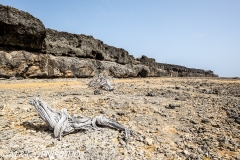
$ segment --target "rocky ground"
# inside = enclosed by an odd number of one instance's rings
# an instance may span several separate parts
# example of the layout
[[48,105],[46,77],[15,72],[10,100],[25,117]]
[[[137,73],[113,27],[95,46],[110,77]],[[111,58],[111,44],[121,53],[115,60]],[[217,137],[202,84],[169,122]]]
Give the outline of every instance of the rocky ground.
[[[0,145],[0,159],[117,159],[222,159],[240,159],[240,79],[208,78],[149,78],[117,79],[111,80],[114,84],[115,90],[111,92],[104,91],[99,94],[94,93],[94,89],[86,87],[90,79],[38,79],[18,80],[14,79],[8,80],[0,80]],[[80,132],[64,136],[61,142],[53,138],[53,134],[39,117],[32,106],[28,104],[29,99],[36,96],[46,102],[53,108],[59,110],[64,107],[72,114],[79,114],[85,117],[92,117],[102,114],[121,123],[139,133],[140,137],[132,136],[128,144],[123,140],[124,134],[118,131],[108,128],[104,128],[98,131],[88,133]]]

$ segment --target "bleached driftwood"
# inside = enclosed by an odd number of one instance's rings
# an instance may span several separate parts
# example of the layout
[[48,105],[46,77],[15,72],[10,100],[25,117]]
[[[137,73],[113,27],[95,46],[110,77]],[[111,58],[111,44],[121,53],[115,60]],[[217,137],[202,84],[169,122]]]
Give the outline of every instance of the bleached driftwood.
[[89,87],[99,88],[103,89],[107,91],[111,91],[115,89],[114,88],[110,83],[110,82],[107,78],[107,77],[102,74],[97,74],[99,75],[95,75],[93,78],[88,84]]
[[72,132],[81,130],[90,131],[94,130],[99,129],[99,126],[104,126],[120,130],[125,132],[125,140],[128,141],[130,137],[131,134],[136,134],[136,133],[129,129],[125,127],[121,124],[113,120],[108,119],[102,115],[98,116],[94,118],[85,118],[78,116],[76,117],[70,116],[65,108],[62,108],[61,111],[57,111],[53,109],[44,102],[38,98],[37,97],[30,100],[29,103],[34,106],[39,115],[45,123],[49,125],[49,127],[54,133],[54,137],[61,139],[62,136],[65,135],[72,133]]

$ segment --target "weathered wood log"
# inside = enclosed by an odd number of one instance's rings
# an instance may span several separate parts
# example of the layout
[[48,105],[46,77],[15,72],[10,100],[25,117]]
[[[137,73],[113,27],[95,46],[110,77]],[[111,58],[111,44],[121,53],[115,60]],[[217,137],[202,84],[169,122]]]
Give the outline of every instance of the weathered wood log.
[[102,88],[101,89],[107,90],[105,91],[110,91],[114,90],[114,88],[110,83],[106,76],[105,76],[102,74],[98,74],[97,76],[96,74],[88,84],[89,87],[93,87],[98,89]]
[[136,133],[117,122],[113,120],[107,119],[105,116],[101,115],[94,118],[85,118],[78,116],[70,116],[65,108],[62,108],[60,112],[53,109],[44,102],[38,98],[37,97],[30,100],[29,103],[35,107],[36,111],[45,123],[49,125],[49,127],[54,133],[54,137],[61,139],[62,136],[65,135],[69,134],[75,131],[80,131],[84,130],[86,131],[90,131],[98,129],[101,126],[109,127],[115,129],[126,132],[125,133],[125,137],[124,138],[127,142],[129,139],[131,134],[135,134],[136,136]]

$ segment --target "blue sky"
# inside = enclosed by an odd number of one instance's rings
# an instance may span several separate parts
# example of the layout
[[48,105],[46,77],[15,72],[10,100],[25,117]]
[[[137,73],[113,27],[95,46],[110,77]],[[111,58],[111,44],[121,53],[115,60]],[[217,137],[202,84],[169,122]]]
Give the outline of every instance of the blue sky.
[[123,48],[136,57],[140,57],[144,55],[151,58],[155,58],[157,62],[181,65],[192,68],[196,68],[208,70],[212,70],[220,76],[227,77],[240,77],[240,0],[144,0],[40,0],[0,0],[1,4],[11,6],[28,12],[42,21],[46,28],[50,28],[71,33],[91,35],[96,38],[101,40],[105,43],[119,48]]

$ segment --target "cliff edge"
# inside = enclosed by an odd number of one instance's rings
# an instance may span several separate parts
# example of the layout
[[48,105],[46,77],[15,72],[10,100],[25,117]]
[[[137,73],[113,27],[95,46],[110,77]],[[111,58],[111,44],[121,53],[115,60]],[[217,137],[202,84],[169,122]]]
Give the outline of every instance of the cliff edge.
[[207,71],[199,69],[193,69],[182,66],[158,63],[154,59],[143,56],[140,58],[135,58],[122,48],[118,48],[105,44],[100,40],[94,38],[94,37],[81,34],[73,34],[65,32],[61,32],[51,29],[46,28],[40,20],[28,13],[9,6],[4,6],[0,4],[0,77],[5,78],[15,77],[32,78],[45,78],[90,77],[104,70],[107,73],[115,77],[158,77],[162,76],[179,77],[217,77],[212,71]]

